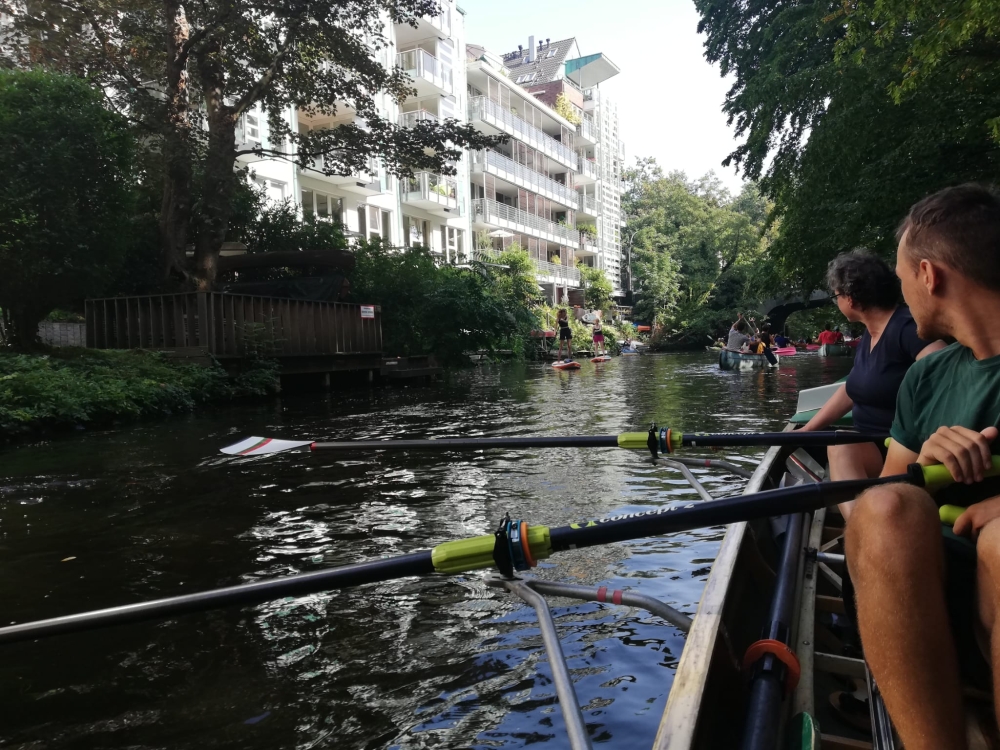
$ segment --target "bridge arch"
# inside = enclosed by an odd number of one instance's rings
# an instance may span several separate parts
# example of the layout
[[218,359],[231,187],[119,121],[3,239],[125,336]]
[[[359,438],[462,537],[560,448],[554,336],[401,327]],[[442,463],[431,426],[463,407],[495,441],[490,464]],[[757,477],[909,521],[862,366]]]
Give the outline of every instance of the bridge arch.
[[796,297],[786,298],[776,298],[767,300],[760,306],[759,311],[762,315],[768,316],[770,326],[772,331],[777,332],[783,330],[788,317],[793,313],[803,310],[818,308],[833,303],[828,291],[822,290],[815,290],[807,297],[801,295]]

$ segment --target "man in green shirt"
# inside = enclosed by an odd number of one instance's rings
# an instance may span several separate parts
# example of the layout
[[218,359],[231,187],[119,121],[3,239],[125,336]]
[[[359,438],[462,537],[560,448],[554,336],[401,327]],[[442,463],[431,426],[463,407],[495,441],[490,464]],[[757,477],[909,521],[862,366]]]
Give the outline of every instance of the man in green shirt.
[[901,484],[873,488],[860,497],[846,529],[847,558],[856,594],[859,625],[866,656],[906,750],[942,750],[967,748],[959,663],[966,675],[978,665],[1000,685],[1000,488],[995,480],[982,481],[994,450],[1000,451],[997,427],[1000,409],[1000,197],[978,185],[965,185],[944,190],[917,203],[899,228],[896,273],[922,339],[953,338],[956,343],[913,364],[901,386],[883,476],[902,474],[910,463],[946,465],[958,482],[950,490],[948,502],[969,508],[944,535],[935,503],[923,489]]

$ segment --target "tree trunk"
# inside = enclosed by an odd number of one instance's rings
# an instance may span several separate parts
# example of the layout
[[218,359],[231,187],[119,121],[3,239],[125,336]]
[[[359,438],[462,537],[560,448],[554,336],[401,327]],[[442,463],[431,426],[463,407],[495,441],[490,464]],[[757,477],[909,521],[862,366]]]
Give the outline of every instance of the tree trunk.
[[192,175],[191,156],[189,148],[191,131],[188,84],[187,59],[182,49],[189,36],[189,27],[183,5],[177,0],[164,0],[164,9],[168,23],[166,39],[166,127],[163,136],[164,174],[163,198],[159,222],[161,253],[161,266],[164,278],[188,279],[186,255],[187,234],[191,216],[191,195]]
[[218,270],[218,260],[222,244],[225,240],[232,211],[232,201],[238,176],[234,171],[236,144],[235,138],[236,120],[232,110],[224,101],[224,78],[223,67],[217,59],[221,51],[213,46],[205,48],[197,59],[199,75],[204,88],[209,135],[202,189],[203,200],[198,233],[195,244],[194,273],[196,286],[201,291],[212,291]]

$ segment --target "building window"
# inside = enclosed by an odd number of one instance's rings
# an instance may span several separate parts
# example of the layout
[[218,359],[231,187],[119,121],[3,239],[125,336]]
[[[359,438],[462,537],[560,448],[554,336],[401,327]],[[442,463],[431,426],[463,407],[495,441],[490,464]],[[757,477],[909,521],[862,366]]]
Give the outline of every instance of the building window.
[[285,193],[286,185],[284,182],[256,177],[255,182],[264,188],[266,198],[269,202],[280,203],[285,200]]
[[447,262],[451,262],[458,261],[464,254],[464,230],[449,227],[442,225],[441,230],[443,251],[444,250]]
[[316,217],[333,221],[346,226],[343,198],[316,192],[311,190],[304,189],[300,192],[303,217]]

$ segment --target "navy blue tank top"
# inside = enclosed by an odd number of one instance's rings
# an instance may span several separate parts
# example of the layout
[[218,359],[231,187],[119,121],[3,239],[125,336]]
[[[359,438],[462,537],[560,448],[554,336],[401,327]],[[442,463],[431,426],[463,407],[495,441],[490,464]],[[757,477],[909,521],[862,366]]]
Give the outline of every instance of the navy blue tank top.
[[920,339],[916,332],[916,325],[908,308],[901,305],[895,310],[873,350],[869,332],[865,331],[856,350],[853,368],[846,381],[847,394],[853,401],[853,424],[859,431],[868,432],[888,433],[894,419],[897,395],[904,376],[916,357],[930,342]]

